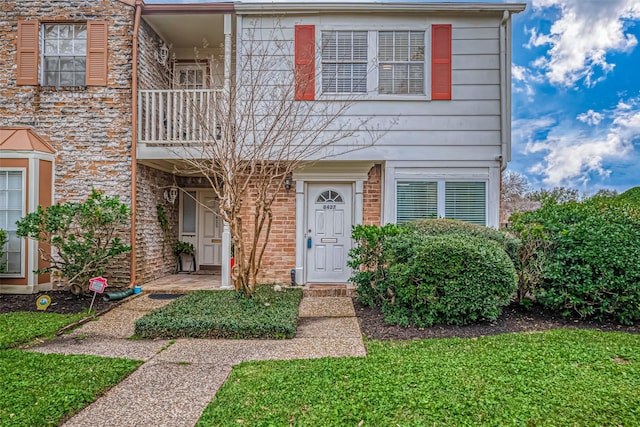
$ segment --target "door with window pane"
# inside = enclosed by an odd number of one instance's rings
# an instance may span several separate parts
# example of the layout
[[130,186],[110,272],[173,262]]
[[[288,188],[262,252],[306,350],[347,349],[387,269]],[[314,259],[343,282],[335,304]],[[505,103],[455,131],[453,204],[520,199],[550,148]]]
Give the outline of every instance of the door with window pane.
[[24,249],[24,239],[18,237],[16,222],[24,216],[25,212],[24,171],[18,170],[4,170],[0,172],[0,229],[6,230],[8,239],[5,249],[6,253],[0,264],[6,263],[6,269],[2,276],[9,277],[24,277],[24,261],[23,257]]

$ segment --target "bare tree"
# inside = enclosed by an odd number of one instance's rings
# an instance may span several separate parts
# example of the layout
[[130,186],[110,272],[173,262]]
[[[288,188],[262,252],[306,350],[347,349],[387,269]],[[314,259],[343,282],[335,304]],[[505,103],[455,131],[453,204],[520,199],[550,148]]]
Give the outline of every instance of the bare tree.
[[501,197],[503,202],[513,202],[519,199],[524,199],[530,188],[527,178],[523,175],[514,171],[506,171],[502,177],[502,190]]
[[180,173],[195,172],[205,177],[219,200],[219,214],[229,225],[234,245],[235,268],[232,273],[235,289],[248,297],[253,293],[267,248],[274,218],[272,208],[287,179],[299,168],[319,160],[332,158],[373,145],[384,132],[373,128],[368,119],[356,121],[344,119],[353,99],[299,100],[296,94],[313,83],[316,76],[298,68],[297,72],[292,60],[293,42],[284,37],[282,28],[274,29],[267,37],[254,34],[262,30],[254,26],[253,30],[245,30],[245,39],[237,47],[239,53],[235,80],[226,82],[223,90],[213,101],[205,104],[192,98],[189,110],[181,113],[196,118],[198,130],[198,140],[182,146],[179,151],[185,167],[181,168]]

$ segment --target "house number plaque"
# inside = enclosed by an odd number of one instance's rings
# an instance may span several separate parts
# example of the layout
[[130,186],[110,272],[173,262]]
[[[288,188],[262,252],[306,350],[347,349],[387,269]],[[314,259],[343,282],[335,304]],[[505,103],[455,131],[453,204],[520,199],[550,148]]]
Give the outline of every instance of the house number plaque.
[[337,205],[333,204],[325,204],[327,205],[323,205],[323,209],[326,210],[335,210]]

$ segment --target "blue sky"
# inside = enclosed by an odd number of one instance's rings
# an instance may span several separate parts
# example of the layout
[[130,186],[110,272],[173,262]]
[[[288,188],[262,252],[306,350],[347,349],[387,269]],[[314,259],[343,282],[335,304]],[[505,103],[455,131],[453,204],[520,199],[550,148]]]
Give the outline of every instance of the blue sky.
[[[561,186],[573,187],[591,193],[603,188],[621,191],[640,184],[640,31],[640,0],[529,0],[526,11],[513,17],[513,157],[509,169],[526,175],[533,188]],[[180,1],[147,0],[148,3],[169,3]]]

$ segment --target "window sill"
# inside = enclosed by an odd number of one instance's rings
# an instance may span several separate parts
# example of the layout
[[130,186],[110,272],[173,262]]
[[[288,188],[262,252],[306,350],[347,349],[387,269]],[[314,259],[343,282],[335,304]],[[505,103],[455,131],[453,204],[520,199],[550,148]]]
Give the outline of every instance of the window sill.
[[416,101],[423,102],[432,100],[425,95],[398,95],[364,94],[354,93],[352,94],[346,93],[344,94],[320,94],[317,98],[317,100],[324,101]]

